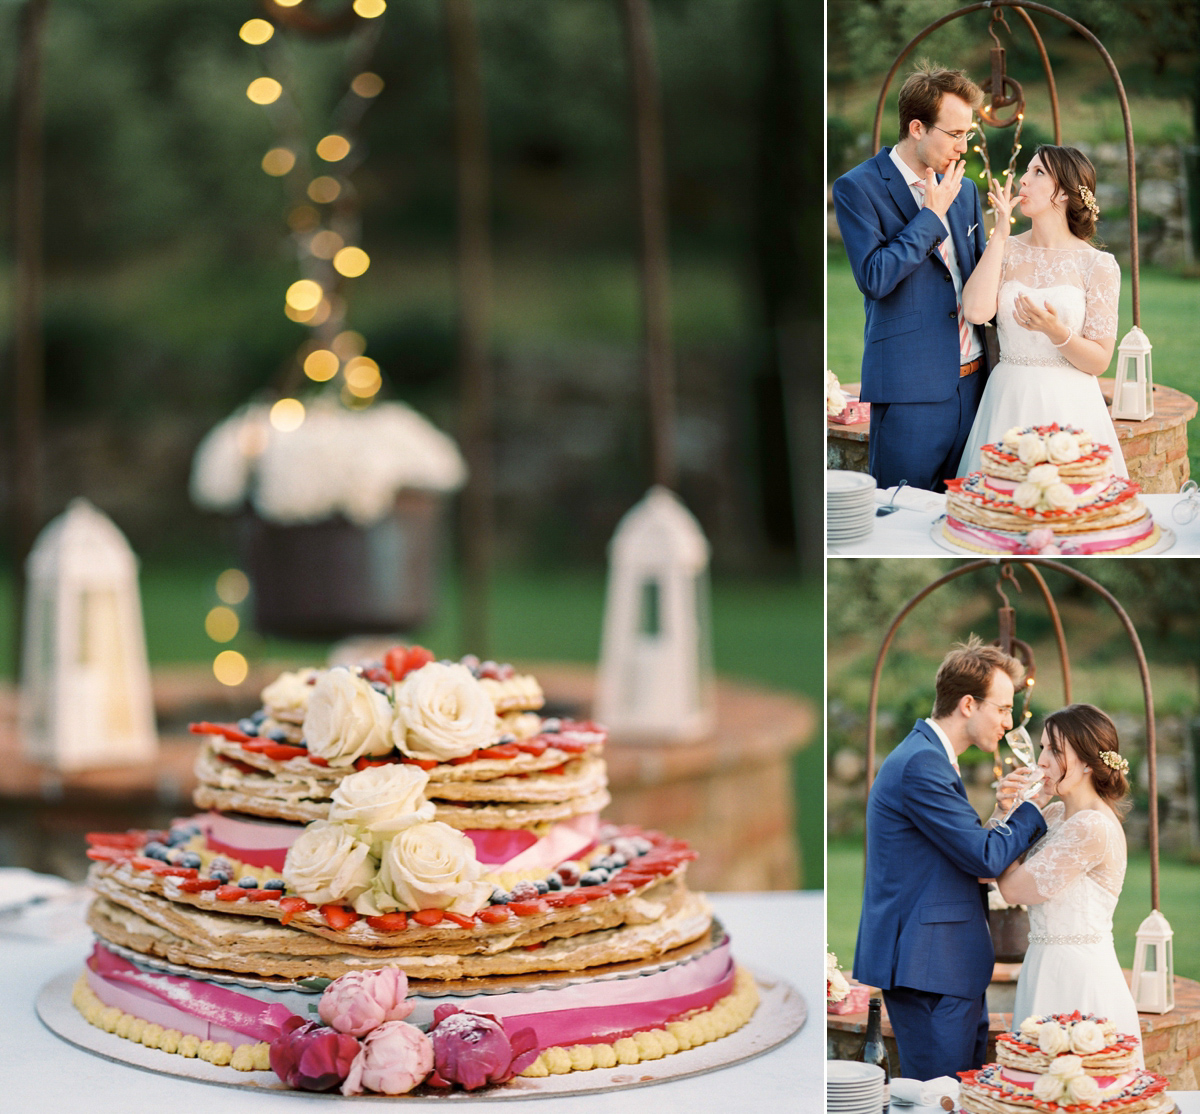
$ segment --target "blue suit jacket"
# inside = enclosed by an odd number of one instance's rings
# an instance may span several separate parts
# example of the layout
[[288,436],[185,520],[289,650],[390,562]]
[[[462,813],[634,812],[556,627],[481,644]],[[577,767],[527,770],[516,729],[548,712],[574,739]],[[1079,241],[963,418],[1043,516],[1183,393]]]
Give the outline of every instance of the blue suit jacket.
[[881,765],[870,793],[867,811],[866,877],[853,972],[858,981],[887,990],[896,986],[975,999],[985,992],[993,972],[994,954],[987,923],[987,889],[977,878],[994,877],[1045,833],[1046,826],[1037,808],[1027,802],[1009,819],[1010,834],[984,828],[972,806],[938,736],[923,719]]
[[[836,216],[857,285],[863,294],[866,314],[861,398],[878,403],[928,403],[948,400],[957,390],[961,359],[957,323],[957,302],[952,278],[937,246],[946,236],[945,227],[936,213],[918,206],[907,183],[890,158],[890,148],[886,148],[835,181],[833,191]],[[968,180],[946,213],[964,284],[986,246],[979,193]]]

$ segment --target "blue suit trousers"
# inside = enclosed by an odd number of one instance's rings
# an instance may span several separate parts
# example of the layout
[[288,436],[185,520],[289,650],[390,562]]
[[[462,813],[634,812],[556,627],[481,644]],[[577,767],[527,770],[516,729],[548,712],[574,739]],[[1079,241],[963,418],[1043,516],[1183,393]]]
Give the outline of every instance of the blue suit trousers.
[[893,1073],[925,1081],[944,1076],[955,1078],[958,1072],[981,1067],[985,1061],[988,1037],[988,1015],[985,995],[970,999],[894,986],[882,992],[888,1015],[899,1048],[901,1065],[893,1065]]

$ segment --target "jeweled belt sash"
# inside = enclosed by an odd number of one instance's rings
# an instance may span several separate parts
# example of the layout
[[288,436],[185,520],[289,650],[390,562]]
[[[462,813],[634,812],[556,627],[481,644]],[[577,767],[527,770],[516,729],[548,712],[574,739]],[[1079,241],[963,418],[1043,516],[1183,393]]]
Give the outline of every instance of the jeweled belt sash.
[[1098,944],[1112,941],[1113,937],[1111,932],[1066,934],[1034,932],[1030,932],[1028,938],[1028,944]]

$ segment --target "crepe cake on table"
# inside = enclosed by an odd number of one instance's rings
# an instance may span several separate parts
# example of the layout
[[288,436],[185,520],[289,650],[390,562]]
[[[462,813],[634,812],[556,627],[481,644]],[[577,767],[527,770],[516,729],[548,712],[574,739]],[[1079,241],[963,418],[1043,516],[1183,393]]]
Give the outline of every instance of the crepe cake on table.
[[1134,481],[1113,475],[1111,463],[1112,446],[1094,444],[1088,434],[1076,427],[1053,425],[1010,429],[1000,441],[983,447],[981,469],[961,479],[947,480],[946,517],[941,527],[943,537],[957,547],[982,553],[1051,554],[1126,554],[1147,549],[1160,540],[1160,530],[1138,496],[1140,489]]
[[1168,1079],[1137,1066],[1138,1036],[1117,1034],[1115,1026],[1106,1019],[1078,1012],[1066,1015],[1046,1015],[1027,1018],[1016,1032],[997,1036],[997,1062],[961,1074],[960,1107],[969,1114],[1018,1114],[1035,1110],[1045,1114],[1096,1110],[1116,1114],[1166,1114],[1174,1108],[1174,1101],[1166,1095]]
[[427,1025],[440,1004],[480,1010],[536,1033],[538,1057],[523,1073],[536,1075],[657,1058],[724,1035],[746,1022],[758,1001],[754,979],[738,967],[706,901],[685,885],[690,848],[661,833],[604,824],[598,814],[607,800],[602,726],[539,715],[544,700],[536,680],[494,663],[436,661],[421,648],[398,648],[381,663],[286,673],[263,691],[263,708],[235,724],[199,724],[197,813],[157,832],[92,833],[90,923],[98,938],[75,1001],[90,1021],[160,1047],[247,1069],[266,1067],[267,1047],[287,1016],[309,1017],[328,981],[394,966],[406,973],[414,1020]]

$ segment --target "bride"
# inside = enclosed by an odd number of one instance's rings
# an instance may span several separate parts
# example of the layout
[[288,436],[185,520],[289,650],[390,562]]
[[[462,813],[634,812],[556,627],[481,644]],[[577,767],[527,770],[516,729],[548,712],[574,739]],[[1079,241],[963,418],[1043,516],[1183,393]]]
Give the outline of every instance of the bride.
[[[1023,860],[1015,862],[995,880],[1006,902],[1029,906],[1029,946],[1019,977],[1013,1014],[1013,1030],[1028,1016],[1080,1011],[1111,1019],[1119,1033],[1141,1035],[1138,1014],[1115,953],[1112,936],[1112,916],[1121,891],[1126,868],[1126,846],[1119,816],[1128,810],[1128,761],[1119,754],[1119,739],[1110,717],[1090,704],[1073,704],[1045,717],[1039,766],[1044,781],[1034,803],[1041,808],[1049,830]],[[1007,798],[1023,780],[1023,770],[1003,780],[1000,792]]]
[[[1099,209],[1094,196],[1096,174],[1090,161],[1075,148],[1042,145],[1032,157],[1015,198],[1010,175],[1002,188],[991,178],[988,197],[996,213],[995,229],[981,258],[963,289],[964,317],[978,325],[996,318],[1001,358],[990,374],[958,470],[959,477],[981,468],[981,447],[1000,440],[1009,429],[1057,423],[1088,431],[1095,443],[1111,445],[1113,472],[1124,477],[1128,474],[1097,378],[1109,367],[1116,341],[1120,269],[1114,257],[1092,246]],[[1011,213],[1015,203],[1033,223],[1029,232],[1010,237]]]

